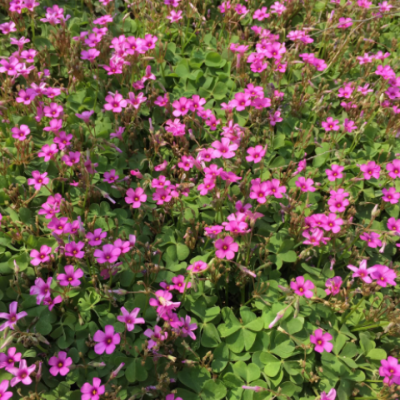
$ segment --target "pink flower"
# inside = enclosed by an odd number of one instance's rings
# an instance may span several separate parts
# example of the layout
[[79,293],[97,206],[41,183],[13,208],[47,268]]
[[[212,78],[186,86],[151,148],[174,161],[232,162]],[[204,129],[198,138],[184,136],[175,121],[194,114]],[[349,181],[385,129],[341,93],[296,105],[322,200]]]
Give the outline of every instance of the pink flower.
[[252,199],[256,199],[258,203],[263,204],[266,202],[266,197],[268,193],[268,190],[272,187],[267,185],[267,182],[260,182],[262,183],[258,183],[252,184],[249,197]]
[[182,12],[181,10],[177,11],[171,10],[170,14],[166,18],[170,20],[170,23],[176,22],[182,19]]
[[171,289],[175,289],[176,290],[180,292],[178,293],[184,293],[186,289],[187,287],[187,289],[191,287],[191,282],[185,283],[185,277],[182,275],[178,275],[177,277],[173,277],[172,280],[173,286],[172,284]]
[[22,67],[22,64],[20,63],[18,58],[14,57],[10,57],[9,60],[5,59],[0,60],[0,73],[6,73],[10,76],[20,75],[19,74],[19,73]]
[[340,226],[343,225],[344,221],[335,214],[334,213],[330,213],[322,225],[323,229],[326,231],[332,231],[333,233],[337,233],[341,230]]
[[342,279],[340,276],[336,276],[333,278],[327,279],[325,285],[327,288],[325,291],[327,295],[333,294],[331,295],[336,295],[340,292],[340,288],[342,284]]
[[339,124],[339,120],[335,120],[331,117],[328,117],[327,120],[322,122],[321,124],[323,128],[324,128],[326,132],[332,131],[338,131],[340,128]]
[[81,119],[86,123],[89,123],[91,115],[93,115],[94,111],[92,110],[90,111],[83,111],[81,114],[77,113],[76,112],[75,116]]
[[80,159],[80,152],[78,151],[76,152],[69,152],[67,156],[67,154],[63,155],[61,159],[67,166],[72,166],[75,164],[79,163]]
[[326,392],[322,392],[321,395],[321,400],[335,400],[336,396],[336,391],[333,387],[328,393],[327,395]]
[[146,202],[147,198],[147,196],[144,192],[143,188],[138,187],[135,190],[131,188],[126,192],[125,202],[128,204],[132,204],[132,208],[140,208],[141,204],[142,203]]
[[115,95],[110,92],[109,93],[105,98],[106,102],[107,102],[104,106],[105,111],[106,110],[111,110],[115,113],[120,113],[122,110],[123,107],[124,109],[127,105],[127,101],[123,99],[123,96],[117,92],[116,91]]
[[259,163],[265,155],[266,153],[265,149],[260,145],[256,145],[258,146],[248,148],[247,150],[248,156],[246,156],[246,160],[249,162]]
[[30,295],[37,295],[36,299],[38,306],[45,299],[50,298],[51,296],[51,291],[50,287],[52,282],[53,277],[48,277],[46,282],[41,278],[36,278],[35,283],[30,289]]
[[255,19],[261,21],[265,19],[265,18],[269,18],[270,14],[267,13],[267,7],[262,7],[261,9],[257,9],[254,13],[253,15],[253,19]]
[[305,280],[303,276],[298,276],[300,277],[296,277],[296,281],[295,282],[291,282],[290,285],[291,289],[299,296],[304,296],[307,298],[312,298],[314,294],[312,290],[315,288],[314,283],[308,280]]
[[331,169],[326,169],[325,171],[328,177],[328,180],[331,181],[336,181],[334,180],[339,179],[343,178],[343,176],[342,172],[344,169],[344,167],[336,164],[332,164],[331,167]]
[[334,213],[335,212],[343,212],[345,211],[345,207],[349,205],[349,201],[342,195],[337,195],[332,197],[328,200],[329,210]]
[[371,271],[367,267],[367,262],[368,261],[364,260],[360,262],[360,264],[359,268],[353,265],[348,265],[347,268],[348,268],[354,272],[352,275],[353,278],[359,277],[360,278],[366,283],[370,283],[373,281],[372,280],[369,275]]
[[26,89],[28,90],[20,90],[16,99],[17,104],[18,103],[22,103],[29,106],[36,96],[37,95],[35,90],[31,89]]
[[286,7],[282,4],[276,1],[270,8],[271,12],[271,13],[275,13],[279,15],[281,15],[286,9]]
[[[6,371],[13,367],[15,362],[19,362],[21,359],[22,354],[20,353],[16,353],[16,347],[12,347],[7,350],[7,354],[4,353],[0,353],[0,369],[5,368]],[[0,397],[0,399],[2,399],[1,395]],[[0,389],[0,394],[1,394],[1,390]]]
[[386,287],[388,285],[396,286],[396,284],[395,280],[397,277],[396,272],[388,267],[384,265],[375,265],[370,268],[369,269],[372,279],[375,279],[377,284],[382,287]]
[[182,318],[181,317],[182,324],[180,334],[181,337],[185,337],[189,336],[192,340],[196,340],[196,335],[192,332],[198,328],[196,327],[198,327],[196,323],[191,323],[191,319],[190,316],[186,315],[184,319]]
[[344,123],[344,128],[346,132],[350,133],[354,130],[357,129],[357,126],[356,126],[354,121],[348,120],[350,119],[345,118]]
[[71,357],[67,357],[67,353],[63,351],[59,351],[58,356],[54,356],[49,359],[49,365],[53,366],[49,370],[50,374],[56,377],[59,373],[62,377],[63,376],[67,375],[70,369],[68,368],[72,363],[72,359]]
[[120,175],[116,175],[116,171],[114,169],[104,173],[104,177],[103,181],[111,184],[118,180],[119,176]]
[[30,133],[30,130],[28,126],[23,124],[19,126],[21,127],[15,127],[11,129],[12,135],[13,138],[18,140],[20,141],[24,141]]
[[215,248],[217,249],[216,253],[216,257],[221,259],[226,258],[227,260],[231,260],[235,257],[235,253],[238,252],[238,248],[239,248],[238,244],[234,242],[234,239],[230,236],[224,237],[226,238],[216,240],[214,244]]
[[34,364],[28,367],[27,364],[26,360],[22,359],[19,364],[19,367],[13,367],[9,369],[9,372],[15,377],[11,379],[11,388],[20,382],[24,384],[25,385],[30,385],[32,382],[30,375],[36,368],[36,365]]
[[2,331],[6,328],[14,329],[16,324],[18,320],[28,315],[27,312],[23,311],[17,314],[18,302],[14,301],[9,304],[9,313],[5,313],[5,312],[0,313],[0,318],[8,320],[1,325],[0,326],[0,331]]
[[315,184],[313,180],[309,178],[307,179],[303,177],[299,177],[297,181],[295,183],[296,186],[299,187],[302,192],[314,192],[316,189],[311,185]]
[[103,232],[101,228],[97,228],[99,229],[95,229],[93,233],[89,232],[86,235],[86,237],[89,241],[89,245],[93,246],[97,246],[101,244],[103,239],[106,237],[107,237],[107,232]]
[[383,188],[382,191],[383,195],[382,200],[386,202],[390,202],[392,204],[397,204],[399,201],[400,197],[400,193],[396,192],[396,188],[394,187],[390,187],[389,189]]
[[38,153],[39,158],[40,157],[44,157],[44,161],[47,162],[51,159],[52,159],[55,154],[58,153],[58,149],[56,144],[52,143],[54,144],[48,145],[49,144],[44,145]]
[[216,149],[214,152],[214,158],[218,158],[222,157],[227,159],[231,158],[235,156],[235,151],[239,148],[238,144],[231,144],[230,140],[226,138],[222,138],[221,141],[216,141],[212,142],[212,146]]
[[79,267],[75,272],[74,267],[75,266],[69,265],[64,266],[65,274],[58,274],[57,277],[57,281],[58,279],[60,285],[63,286],[70,286],[68,285],[75,287],[80,285],[81,283],[79,279],[80,278],[85,274],[83,272]]
[[394,384],[392,383],[399,385],[400,381],[400,364],[399,366],[398,361],[395,357],[389,356],[388,355],[387,360],[381,360],[381,366],[379,369],[379,375],[383,377],[385,377],[384,378],[383,382],[389,385]]
[[393,161],[389,163],[386,165],[386,169],[390,172],[388,174],[392,179],[400,178],[400,160],[393,160]]
[[83,60],[87,60],[91,62],[92,62],[100,55],[100,51],[99,51],[96,49],[92,48],[92,49],[87,50],[89,51],[83,50],[81,52],[81,59]]
[[107,244],[102,247],[102,250],[96,249],[94,253],[94,257],[96,257],[96,262],[100,264],[107,263],[108,263],[112,264],[116,262],[118,258],[121,253],[120,249],[115,247],[111,244]]
[[155,203],[158,205],[164,205],[162,204],[167,203],[172,200],[171,191],[169,188],[165,188],[161,189],[157,188],[155,193],[153,193],[153,200],[157,202]]
[[50,261],[50,259],[49,255],[52,251],[52,249],[46,245],[42,245],[39,251],[35,249],[33,249],[30,253],[30,257],[32,257],[31,264],[35,266],[39,265],[40,263],[44,263]]
[[390,218],[389,218],[387,223],[387,227],[390,231],[394,232],[399,235],[400,233],[400,219],[396,220],[396,219],[392,217]]
[[205,262],[200,260],[198,261],[197,261],[187,267],[187,270],[192,272],[193,273],[199,273],[203,272],[208,269],[208,264]]
[[135,308],[129,313],[126,309],[125,307],[121,307],[122,316],[117,316],[118,321],[125,323],[128,331],[132,331],[135,327],[135,324],[144,324],[145,320],[142,318],[136,318],[140,311],[140,308]]
[[180,99],[173,102],[172,105],[174,109],[173,114],[176,117],[183,116],[187,114],[190,109],[192,100],[182,97]]
[[284,121],[283,120],[283,118],[281,118],[281,113],[280,111],[276,111],[275,113],[270,115],[270,125],[275,127],[276,123]]
[[159,315],[162,315],[166,313],[179,307],[181,303],[179,302],[172,302],[173,295],[168,291],[163,290],[159,290],[155,292],[155,294],[156,298],[151,298],[149,301],[150,306],[158,308],[156,310]]
[[323,333],[322,329],[318,328],[320,329],[315,330],[313,335],[310,335],[310,339],[311,343],[315,344],[315,346],[314,350],[322,354],[324,350],[329,353],[331,352],[333,348],[333,344],[329,342],[333,339],[332,335],[328,333]]
[[32,172],[32,174],[33,178],[29,178],[28,181],[28,185],[33,185],[35,189],[36,190],[40,190],[40,189],[43,185],[47,185],[49,182],[49,178],[47,178],[47,172],[45,172],[42,174],[40,174],[40,172],[36,170]]
[[3,34],[6,35],[17,30],[14,22],[10,21],[11,22],[7,22],[0,24],[0,29]]
[[381,236],[380,235],[374,232],[369,233],[362,233],[364,234],[360,235],[360,239],[361,239],[367,242],[368,247],[374,248],[383,246],[381,240],[377,239]]
[[372,178],[379,179],[381,167],[374,162],[375,161],[371,161],[366,164],[359,165],[360,170],[364,173],[364,179],[368,180]]
[[72,241],[72,242],[67,243],[65,246],[65,255],[67,256],[74,257],[78,259],[82,259],[86,253],[81,249],[85,246],[84,242],[79,242],[77,243]]
[[286,187],[284,186],[280,186],[280,180],[278,179],[272,179],[271,181],[267,181],[266,184],[266,195],[272,195],[276,198],[281,198],[283,197],[282,193],[286,193]]
[[0,384],[0,397],[2,400],[6,400],[10,399],[13,395],[13,393],[7,390],[9,386],[9,381],[5,380],[3,380]]
[[236,108],[237,111],[241,111],[245,110],[246,107],[251,105],[251,98],[248,94],[240,92],[235,94],[234,98],[235,99],[230,102],[230,105],[235,108]]
[[93,339],[97,343],[94,348],[95,354],[102,354],[106,351],[106,354],[112,354],[117,346],[120,342],[120,333],[114,333],[114,327],[111,325],[105,325],[105,332],[99,330],[94,334]]
[[353,25],[352,19],[350,18],[345,18],[341,17],[343,18],[339,18],[339,24],[336,26],[339,28],[344,29],[349,27]]
[[143,334],[150,339],[148,342],[148,348],[149,350],[153,348],[158,348],[159,344],[159,342],[166,340],[168,337],[168,333],[162,331],[162,328],[156,325],[154,328],[154,331],[150,329],[144,330]]
[[99,400],[101,395],[104,394],[105,390],[105,386],[101,384],[101,380],[98,378],[93,378],[93,386],[89,383],[84,383],[84,384],[81,389],[82,397],[81,395],[81,400]]

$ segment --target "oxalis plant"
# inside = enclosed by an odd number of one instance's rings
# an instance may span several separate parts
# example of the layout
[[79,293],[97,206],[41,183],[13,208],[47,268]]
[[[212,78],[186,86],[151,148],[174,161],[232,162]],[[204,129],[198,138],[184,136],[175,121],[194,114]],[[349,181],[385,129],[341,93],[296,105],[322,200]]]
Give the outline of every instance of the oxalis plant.
[[399,1],[293,0],[268,1],[130,0],[0,0],[0,399],[47,400],[241,400],[396,400],[400,394],[400,317],[398,280],[400,221],[400,150]]

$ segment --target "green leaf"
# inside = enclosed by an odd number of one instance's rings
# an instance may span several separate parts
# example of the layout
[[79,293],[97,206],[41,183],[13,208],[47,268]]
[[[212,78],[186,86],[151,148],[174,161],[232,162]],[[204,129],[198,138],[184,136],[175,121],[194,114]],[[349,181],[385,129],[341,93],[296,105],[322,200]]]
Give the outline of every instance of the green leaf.
[[236,374],[241,377],[244,381],[248,383],[252,382],[260,377],[260,369],[256,364],[252,363],[246,365],[243,361],[239,361],[233,365],[233,369],[235,373]]
[[207,369],[198,366],[190,367],[190,368],[185,366],[178,374],[178,378],[181,383],[193,390],[197,393],[200,393],[202,388],[207,380],[209,380],[211,376]]
[[205,382],[201,392],[201,398],[205,400],[219,400],[225,397],[227,392],[227,390],[224,384],[219,380],[215,381],[211,379]]
[[139,358],[135,358],[127,367],[125,372],[125,376],[128,381],[132,383],[137,381],[141,382],[147,379],[148,374],[146,370],[142,364],[142,360]]
[[387,353],[382,349],[371,349],[367,354],[366,356],[371,359],[374,360],[379,360],[379,361],[387,358]]
[[177,243],[176,246],[176,251],[178,259],[178,260],[182,261],[186,259],[189,255],[190,253],[190,249],[185,245],[181,243]]
[[204,347],[211,348],[217,347],[221,342],[219,334],[217,329],[214,324],[210,323],[211,324],[207,324],[203,325],[202,335],[201,339],[201,343]]
[[262,352],[259,357],[261,362],[265,364],[264,371],[267,376],[273,377],[277,375],[281,368],[282,364],[280,360],[273,355],[267,352]]
[[221,67],[226,64],[226,60],[222,59],[221,55],[219,53],[215,52],[211,52],[206,55],[205,64],[206,66],[211,67]]
[[225,369],[229,361],[229,350],[226,344],[225,343],[221,343],[213,352],[213,360],[211,366],[214,372],[218,373]]

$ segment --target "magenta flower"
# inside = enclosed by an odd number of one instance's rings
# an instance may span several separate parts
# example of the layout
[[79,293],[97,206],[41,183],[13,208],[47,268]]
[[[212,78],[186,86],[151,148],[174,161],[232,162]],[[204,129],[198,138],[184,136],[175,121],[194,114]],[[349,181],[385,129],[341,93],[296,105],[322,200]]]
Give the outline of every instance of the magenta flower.
[[171,289],[175,289],[176,290],[180,292],[178,293],[184,293],[186,288],[190,288],[191,286],[191,282],[188,282],[186,286],[185,283],[185,278],[183,275],[179,275],[176,277],[174,277],[171,279],[173,284],[171,287]]
[[23,311],[17,314],[18,302],[15,301],[10,303],[9,308],[9,313],[3,313],[5,312],[0,313],[0,318],[8,320],[1,325],[0,326],[0,331],[3,331],[5,328],[9,327],[10,329],[14,329],[16,324],[18,320],[28,315],[27,312]]
[[135,308],[129,313],[126,309],[125,307],[121,307],[122,316],[117,316],[118,321],[119,321],[126,324],[127,331],[131,331],[135,328],[135,324],[144,324],[145,320],[142,318],[136,318],[140,311],[140,308]]
[[13,138],[20,141],[24,141],[30,133],[30,130],[28,126],[23,124],[19,126],[21,127],[15,127],[11,129],[12,135]]
[[28,367],[27,364],[26,360],[22,359],[19,364],[19,367],[14,367],[9,369],[9,372],[15,377],[11,379],[11,388],[20,382],[24,384],[25,385],[30,385],[32,382],[30,375],[36,368],[36,365],[34,364]]
[[175,394],[169,394],[166,396],[166,400],[184,400],[180,397],[176,397],[175,399]]
[[76,112],[75,116],[81,119],[86,123],[89,123],[91,115],[95,112],[92,110],[90,111],[83,111],[81,114],[77,113]]
[[107,232],[103,232],[101,228],[97,228],[99,229],[95,229],[93,233],[89,232],[86,235],[86,237],[89,241],[89,245],[93,246],[97,246],[101,244],[103,239],[106,237],[107,237]]
[[87,60],[91,62],[92,62],[100,55],[100,51],[99,51],[96,49],[90,49],[87,51],[85,50],[81,51],[81,59],[83,60]]
[[112,354],[117,346],[120,342],[120,333],[114,333],[114,327],[111,325],[105,325],[105,332],[99,330],[94,334],[93,339],[97,343],[94,348],[95,354],[102,354],[106,351],[106,354]]
[[315,330],[313,335],[310,335],[310,340],[315,346],[314,350],[322,354],[324,350],[329,353],[331,352],[333,348],[333,344],[329,342],[329,341],[333,339],[332,335],[328,333],[323,333],[322,329],[320,328],[316,330]]
[[379,240],[380,235],[374,232],[370,232],[372,233],[362,233],[364,234],[360,235],[360,239],[361,239],[367,242],[368,247],[374,248],[383,246],[382,245],[382,243],[380,239]]
[[192,100],[188,99],[184,97],[181,97],[180,99],[173,102],[172,105],[174,109],[173,114],[176,117],[183,116],[187,114],[190,109]]
[[102,250],[98,249],[96,249],[94,253],[94,257],[96,257],[96,262],[100,264],[105,263],[115,263],[121,253],[120,249],[110,244],[109,244],[102,246]]
[[336,391],[333,387],[328,393],[324,392],[321,393],[321,400],[335,400],[336,396]]
[[57,118],[63,115],[63,107],[60,105],[56,103],[51,103],[50,106],[45,106],[43,110],[46,117],[53,118]]
[[380,264],[372,266],[369,270],[372,278],[373,279],[375,279],[377,284],[382,287],[386,287],[388,285],[396,286],[396,284],[395,280],[397,277],[396,272],[388,267],[384,265],[378,265]]
[[263,204],[266,202],[266,197],[268,193],[268,187],[267,182],[265,182],[259,183],[261,182],[252,184],[250,193],[249,197],[252,199],[256,199],[258,203]]
[[359,165],[360,170],[364,173],[364,179],[368,180],[372,178],[372,177],[378,179],[379,180],[381,167],[374,162],[375,161],[371,161],[366,164]]
[[69,265],[64,266],[65,274],[58,274],[57,277],[57,281],[58,279],[60,285],[62,286],[66,286],[70,285],[74,287],[79,286],[81,283],[79,279],[80,278],[85,274],[83,272],[79,267],[75,272],[74,267],[75,266]]
[[315,184],[313,180],[309,178],[307,179],[304,177],[299,177],[297,181],[295,183],[296,186],[299,187],[302,192],[314,192],[316,189],[311,185]]
[[291,282],[290,285],[291,289],[294,290],[295,293],[300,296],[304,296],[307,298],[312,298],[314,294],[312,290],[313,290],[315,286],[314,286],[313,282],[309,281],[310,280],[305,280],[303,276],[298,276],[300,277],[296,277],[296,281],[295,282]]
[[346,132],[350,133],[354,130],[357,129],[357,125],[356,127],[355,122],[350,120],[346,118],[344,121],[344,128]]
[[9,386],[9,381],[5,380],[3,380],[0,384],[0,397],[2,400],[6,400],[10,399],[13,395],[13,393],[7,390]]
[[400,364],[399,366],[398,361],[395,357],[389,356],[388,356],[387,360],[381,360],[381,366],[379,369],[379,375],[383,377],[385,377],[384,378],[383,382],[389,385],[394,384],[392,383],[399,385],[400,383]]
[[216,240],[214,244],[215,247],[217,251],[216,252],[216,257],[221,259],[226,258],[227,260],[231,260],[235,257],[235,253],[238,252],[239,247],[238,245],[231,236],[226,236],[225,238]]
[[101,395],[105,393],[105,386],[101,384],[101,379],[97,378],[93,378],[93,385],[89,384],[91,383],[86,383],[82,386],[81,390],[82,396],[81,395],[81,400],[99,400]]
[[395,159],[390,163],[387,164],[386,167],[389,176],[394,179],[400,177],[400,160]]
[[199,260],[188,266],[187,269],[188,271],[192,271],[192,273],[200,273],[208,269],[208,265],[206,262]]
[[191,323],[191,319],[190,316],[186,315],[185,319],[181,318],[181,320],[182,324],[180,334],[180,336],[185,337],[189,336],[192,340],[196,340],[196,337],[194,333],[193,333],[197,328],[198,327],[196,323]]
[[328,180],[333,182],[334,181],[337,179],[339,179],[343,178],[343,176],[342,172],[344,169],[344,167],[336,164],[332,164],[331,167],[331,169],[326,169],[325,171],[328,177]]
[[104,106],[105,111],[106,110],[111,110],[115,113],[120,113],[122,110],[123,107],[124,109],[127,105],[127,101],[123,99],[123,96],[117,92],[116,91],[115,95],[110,92],[109,93],[105,98],[106,102],[107,102]]
[[270,115],[270,125],[275,126],[276,124],[276,123],[284,121],[283,120],[282,116],[281,118],[281,113],[280,111],[276,111],[275,113]]
[[322,127],[324,128],[326,132],[332,131],[338,131],[340,128],[339,124],[339,120],[335,120],[331,117],[328,117],[327,120],[321,123]]
[[400,193],[396,192],[396,188],[394,187],[390,187],[389,189],[383,188],[382,191],[383,195],[382,200],[386,202],[390,202],[392,204],[397,204],[399,201],[400,197]]
[[347,268],[354,272],[352,275],[353,278],[359,277],[360,278],[366,283],[370,283],[373,281],[372,280],[369,275],[371,272],[371,270],[367,268],[367,261],[365,260],[361,260],[359,268],[353,265],[348,265]]
[[266,152],[263,146],[259,145],[256,145],[258,146],[248,148],[247,150],[248,156],[246,156],[246,160],[249,162],[259,163],[262,159],[265,156]]
[[79,243],[73,242],[67,243],[65,246],[65,255],[67,256],[74,257],[78,259],[82,259],[84,257],[85,253],[85,252],[81,250],[85,247],[85,243],[80,241]]
[[69,152],[68,155],[66,154],[60,158],[67,166],[72,166],[75,164],[79,163],[80,159],[80,152],[78,151],[76,152]]
[[159,290],[155,292],[155,294],[156,298],[152,298],[149,300],[149,304],[154,307],[158,307],[157,308],[156,310],[159,315],[162,315],[169,312],[170,311],[179,307],[181,303],[179,302],[172,302],[173,295],[168,291],[163,290]]
[[251,105],[251,96],[245,93],[240,92],[235,94],[234,99],[229,103],[232,107],[236,108],[237,111],[241,111],[245,110],[245,108]]
[[327,231],[332,231],[333,233],[337,233],[341,230],[340,226],[343,225],[344,221],[335,214],[334,213],[330,213],[326,218],[322,225],[322,228]]
[[44,161],[46,162],[50,161],[57,152],[58,154],[58,149],[56,143],[55,145],[54,143],[50,145],[46,144],[43,147],[42,145],[41,151],[38,152],[38,156],[40,157],[44,157]]
[[390,218],[389,218],[387,223],[387,227],[390,231],[394,232],[399,235],[400,233],[400,219],[396,220],[396,219],[392,217]]
[[340,288],[342,284],[342,279],[340,276],[336,276],[333,278],[327,279],[325,285],[327,288],[325,291],[327,295],[333,294],[331,295],[336,295],[340,292]]
[[[17,362],[21,361],[21,353],[16,353],[16,347],[12,347],[7,350],[7,354],[3,353],[0,353],[0,369],[6,368],[5,369],[7,372],[10,368],[14,367],[14,363]],[[1,397],[0,395],[0,399],[2,399]],[[1,395],[1,390],[0,393]]]
[[222,138],[221,141],[216,141],[212,142],[212,146],[216,149],[214,152],[214,158],[218,158],[222,157],[227,159],[231,158],[235,156],[235,151],[238,149],[239,145],[234,143],[232,145],[228,138]]
[[147,198],[147,194],[144,194],[144,189],[139,187],[135,189],[129,188],[126,193],[125,202],[128,204],[132,204],[132,208],[140,208],[141,204],[142,203],[146,202]]
[[47,185],[49,182],[49,178],[47,178],[47,172],[45,172],[42,174],[40,174],[40,172],[36,170],[32,172],[32,174],[33,178],[29,178],[28,181],[28,185],[33,185],[35,189],[36,190],[40,190],[40,189],[43,185]]
[[50,261],[50,259],[49,255],[52,251],[52,249],[46,245],[42,245],[39,251],[35,249],[33,249],[30,253],[30,257],[32,257],[31,264],[35,266],[40,265],[38,264],[46,262]]
[[143,334],[150,339],[148,342],[148,349],[157,348],[159,344],[159,342],[166,340],[168,336],[168,333],[162,331],[162,328],[156,325],[154,328],[154,331],[150,329],[144,330]]
[[37,296],[36,300],[38,305],[41,304],[42,300],[46,299],[51,297],[51,291],[50,287],[52,282],[53,277],[48,277],[46,282],[41,278],[36,278],[35,283],[30,289],[30,295],[35,295]]
[[349,205],[349,200],[348,200],[342,195],[337,195],[333,197],[331,197],[328,201],[329,209],[332,213],[337,212],[344,212],[346,208],[345,207]]
[[280,180],[278,179],[272,179],[271,181],[267,181],[266,184],[266,194],[268,195],[272,195],[276,198],[281,198],[284,196],[281,194],[286,193],[286,187],[284,186],[280,186]]
[[58,356],[54,356],[49,359],[49,365],[53,366],[49,369],[49,371],[53,376],[57,376],[59,373],[62,377],[63,376],[67,375],[69,371],[68,367],[72,364],[72,360],[71,357],[67,357],[67,353],[63,351],[58,352]]
[[116,175],[116,171],[114,169],[104,173],[104,177],[103,181],[111,184],[118,180],[119,176],[120,175]]
[[182,156],[181,160],[178,164],[178,167],[184,169],[185,171],[189,171],[193,166],[195,162],[194,158],[191,156]]

